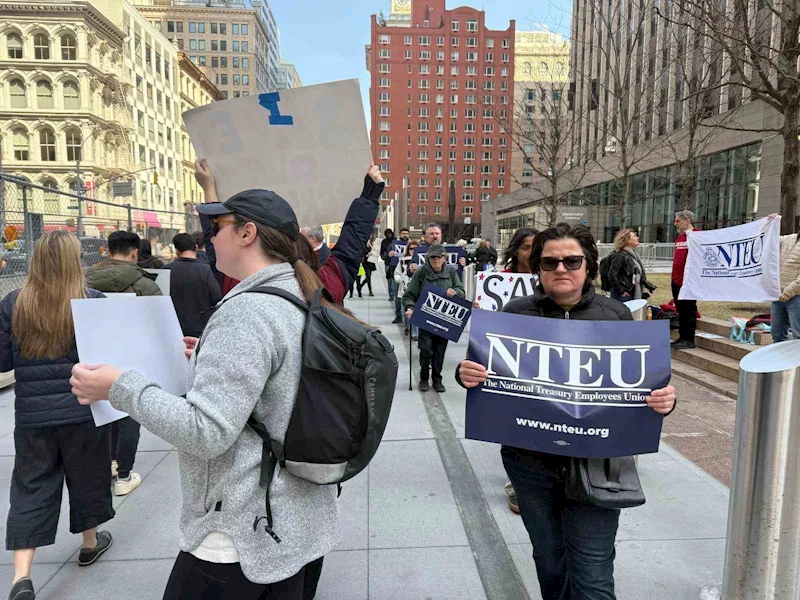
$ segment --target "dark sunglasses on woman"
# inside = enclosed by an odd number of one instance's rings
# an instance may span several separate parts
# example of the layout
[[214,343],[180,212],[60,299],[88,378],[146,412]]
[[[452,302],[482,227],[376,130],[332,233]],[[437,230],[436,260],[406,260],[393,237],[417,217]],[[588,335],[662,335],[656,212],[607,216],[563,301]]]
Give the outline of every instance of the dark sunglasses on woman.
[[580,269],[583,263],[585,257],[582,255],[578,255],[574,256],[568,256],[561,259],[553,257],[541,257],[539,262],[541,270],[546,271],[555,271],[560,263],[564,264],[565,269],[573,271]]

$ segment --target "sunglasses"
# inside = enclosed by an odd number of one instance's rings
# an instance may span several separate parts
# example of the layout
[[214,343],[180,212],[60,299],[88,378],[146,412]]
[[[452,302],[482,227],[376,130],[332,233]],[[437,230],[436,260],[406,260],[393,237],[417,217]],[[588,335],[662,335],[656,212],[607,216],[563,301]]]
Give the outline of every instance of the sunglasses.
[[540,257],[540,267],[542,271],[555,271],[558,267],[562,262],[566,270],[575,271],[580,269],[585,258],[584,256],[580,255],[578,256],[568,256],[562,259],[560,259],[553,257]]
[[235,223],[235,220],[232,219],[224,220],[220,218],[211,218],[211,229],[212,237],[217,236],[223,226],[227,225],[231,225]]

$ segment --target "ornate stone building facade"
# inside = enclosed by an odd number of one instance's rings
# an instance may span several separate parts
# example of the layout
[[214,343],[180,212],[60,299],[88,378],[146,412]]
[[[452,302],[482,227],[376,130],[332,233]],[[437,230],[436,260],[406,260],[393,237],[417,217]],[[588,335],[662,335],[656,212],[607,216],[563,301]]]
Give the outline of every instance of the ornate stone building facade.
[[[0,122],[0,171],[29,180],[33,183],[62,190],[76,189],[78,173],[89,196],[107,200],[110,194],[104,182],[131,168],[129,133],[130,115],[126,104],[122,46],[125,33],[89,4],[68,2],[27,2],[13,0],[0,3]],[[45,221],[53,221],[48,215],[61,217],[70,209],[55,195],[44,194]],[[8,204],[5,209],[12,212],[15,208]],[[14,196],[6,200],[13,203]]]
[[[224,100],[224,96],[202,69],[195,65],[186,54],[179,52],[180,113],[220,100]],[[182,199],[185,206],[190,209],[191,205],[204,202],[203,192],[194,177],[194,164],[197,159],[196,153],[192,145],[184,123],[181,118],[182,189]]]

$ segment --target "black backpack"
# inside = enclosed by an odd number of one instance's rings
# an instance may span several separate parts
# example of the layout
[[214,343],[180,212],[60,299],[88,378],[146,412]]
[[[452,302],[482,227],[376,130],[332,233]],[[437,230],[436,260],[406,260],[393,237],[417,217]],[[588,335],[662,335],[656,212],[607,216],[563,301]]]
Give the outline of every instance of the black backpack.
[[612,288],[611,283],[609,277],[611,262],[612,257],[615,252],[613,252],[607,256],[600,261],[599,266],[599,273],[601,280],[601,289],[606,292],[610,292]]
[[378,329],[374,329],[338,311],[320,304],[321,290],[316,291],[309,306],[288,291],[267,286],[253,288],[247,291],[274,295],[285,299],[308,314],[303,334],[301,377],[296,399],[283,445],[272,439],[263,424],[250,417],[248,423],[264,441],[259,485],[266,490],[266,517],[256,517],[253,526],[255,532],[260,521],[266,519],[265,531],[279,544],[281,540],[274,531],[269,498],[269,488],[277,464],[294,476],[320,485],[339,484],[353,477],[366,467],[377,451],[389,418],[398,372],[398,364],[393,347]]

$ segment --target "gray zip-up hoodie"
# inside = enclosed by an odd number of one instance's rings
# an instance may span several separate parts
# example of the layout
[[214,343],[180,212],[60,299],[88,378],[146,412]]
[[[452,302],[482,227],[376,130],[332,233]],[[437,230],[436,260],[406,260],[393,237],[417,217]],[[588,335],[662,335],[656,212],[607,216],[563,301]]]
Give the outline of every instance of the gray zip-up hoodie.
[[263,442],[246,423],[252,412],[264,423],[272,438],[283,443],[299,385],[302,335],[306,316],[284,299],[261,293],[241,293],[258,285],[276,286],[300,296],[300,289],[289,264],[272,265],[246,279],[230,291],[208,323],[189,368],[189,390],[186,399],[168,394],[133,370],[121,375],[110,391],[111,405],[130,414],[134,419],[179,450],[183,497],[179,548],[190,553],[210,533],[217,530],[231,537],[239,554],[244,575],[253,583],[272,583],[289,578],[307,564],[334,549],[340,538],[335,486],[320,486],[292,476],[278,466],[269,491],[275,532],[283,540],[278,544],[264,530],[265,518],[254,531],[254,520],[265,515],[265,490],[258,486]]

